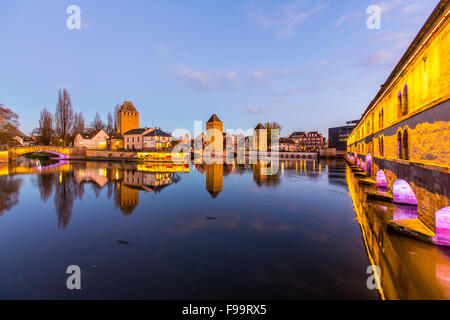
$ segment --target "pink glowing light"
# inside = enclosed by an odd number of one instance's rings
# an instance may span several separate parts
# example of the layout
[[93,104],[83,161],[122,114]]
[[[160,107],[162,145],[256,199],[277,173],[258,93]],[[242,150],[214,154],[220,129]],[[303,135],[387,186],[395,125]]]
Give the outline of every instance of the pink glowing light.
[[445,207],[436,212],[435,217],[436,215],[436,235],[435,240],[438,245],[450,246],[450,207]]
[[376,183],[378,187],[381,187],[386,188],[387,186],[387,180],[384,171],[380,170],[379,170],[376,175]]
[[399,179],[394,182],[393,187],[393,193],[394,203],[403,204],[413,205],[417,205],[417,199],[412,189],[408,183],[404,180],[403,179]]
[[408,205],[396,205],[394,206],[393,215],[393,219],[396,220],[416,219],[417,219],[418,215],[417,214],[417,207],[412,206]]
[[364,161],[361,161],[361,166],[360,167],[363,172],[365,169],[365,165]]
[[372,161],[370,153],[369,152],[366,156],[366,168],[367,176],[371,176],[372,174]]

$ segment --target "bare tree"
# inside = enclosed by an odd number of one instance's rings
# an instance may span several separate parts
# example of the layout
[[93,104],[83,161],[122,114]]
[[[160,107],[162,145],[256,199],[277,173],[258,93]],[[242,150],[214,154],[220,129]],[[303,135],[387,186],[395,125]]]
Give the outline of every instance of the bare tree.
[[41,112],[39,122],[39,128],[37,129],[37,133],[39,137],[39,142],[44,145],[50,145],[51,141],[51,139],[53,136],[54,131],[53,130],[53,117],[51,113],[45,107]]
[[109,113],[108,111],[107,117],[107,121],[106,132],[110,137],[114,135],[115,135],[115,128],[113,116],[110,111]]
[[16,113],[11,110],[7,108],[2,104],[0,104],[0,145],[10,145],[16,143],[15,136],[21,136],[22,134],[19,128],[20,125],[18,121],[19,117]]
[[117,134],[118,134],[118,114],[121,108],[121,106],[120,104],[116,104],[114,108],[114,133]]
[[282,127],[279,123],[275,122],[266,122],[264,125],[264,126],[267,131],[267,144],[269,148],[270,149],[271,149],[272,143],[272,131],[273,131],[275,139],[279,139]]
[[86,129],[85,126],[85,120],[83,115],[81,111],[80,113],[75,113],[74,119],[74,123],[72,132],[72,136],[74,137],[78,134],[82,134],[81,135],[85,134]]
[[64,145],[68,144],[74,119],[72,106],[71,99],[69,92],[65,89],[59,89],[58,96],[58,100],[56,108],[55,117],[56,132]]
[[105,125],[102,120],[100,114],[97,112],[95,116],[94,120],[91,125],[92,130],[97,131],[99,131],[101,129],[105,129]]

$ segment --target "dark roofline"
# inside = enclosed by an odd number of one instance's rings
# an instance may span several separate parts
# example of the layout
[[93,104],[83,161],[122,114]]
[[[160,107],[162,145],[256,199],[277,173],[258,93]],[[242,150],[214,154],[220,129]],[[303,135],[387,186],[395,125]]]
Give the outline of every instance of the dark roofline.
[[159,136],[166,137],[170,137],[172,136],[163,131],[159,129],[155,129],[157,130],[152,130],[152,131],[144,135],[145,136]]
[[448,0],[441,0],[437,5],[420,30],[408,48],[394,68],[390,75],[381,87],[374,99],[370,103],[365,110],[351,134],[353,134],[353,132],[359,125],[378,100],[387,90],[387,89],[402,68],[415,50],[419,45],[428,33],[434,26],[438,20],[443,14],[446,10],[450,3]]
[[214,122],[218,122],[222,123],[222,122],[216,114],[214,113],[207,122],[207,123]]

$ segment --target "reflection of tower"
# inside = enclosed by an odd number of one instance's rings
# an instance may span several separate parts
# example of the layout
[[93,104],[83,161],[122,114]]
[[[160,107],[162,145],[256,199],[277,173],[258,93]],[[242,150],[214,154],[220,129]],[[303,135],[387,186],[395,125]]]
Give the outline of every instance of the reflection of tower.
[[253,150],[258,151],[267,151],[267,131],[261,123],[260,122],[254,130],[253,141]]
[[223,164],[219,164],[215,163],[213,164],[207,164],[206,167],[206,188],[212,196],[214,198],[218,197],[217,196],[223,188]]
[[261,161],[257,161],[253,166],[253,178],[254,180],[257,184],[259,186],[263,185],[267,180],[267,166],[268,168],[267,162]]
[[280,173],[278,169],[278,165],[277,165],[272,162],[258,160],[253,166],[253,178],[255,182],[258,186],[266,185],[268,187],[275,187],[279,185],[281,181],[280,177]]
[[117,123],[118,135],[122,135],[130,130],[139,128],[139,113],[134,106],[132,102],[125,101],[121,108],[118,112],[117,117]]
[[206,146],[211,153],[218,154],[223,154],[223,124],[216,114],[213,114],[206,124]]
[[139,202],[139,190],[127,186],[122,182],[118,182],[117,187],[117,203],[121,210],[125,215],[128,215],[133,214],[132,213]]

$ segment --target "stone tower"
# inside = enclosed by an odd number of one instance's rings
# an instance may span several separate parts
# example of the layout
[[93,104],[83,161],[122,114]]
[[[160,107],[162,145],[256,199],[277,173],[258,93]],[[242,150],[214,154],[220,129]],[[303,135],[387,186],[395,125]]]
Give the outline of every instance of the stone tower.
[[134,106],[132,102],[128,101],[125,101],[121,108],[118,112],[117,117],[117,121],[118,135],[122,135],[130,130],[139,128],[139,113]]
[[261,123],[260,122],[254,130],[253,141],[253,150],[258,151],[267,151],[267,131]]
[[215,155],[219,155],[223,154],[223,124],[216,114],[213,114],[206,124],[206,147],[211,153]]

